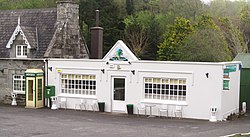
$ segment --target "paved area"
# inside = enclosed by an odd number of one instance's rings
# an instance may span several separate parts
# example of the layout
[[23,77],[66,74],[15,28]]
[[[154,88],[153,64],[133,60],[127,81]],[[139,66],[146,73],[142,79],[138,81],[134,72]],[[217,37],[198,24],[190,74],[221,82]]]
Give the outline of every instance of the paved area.
[[132,116],[128,116],[124,114],[105,113],[68,110],[33,109],[26,109],[22,107],[0,106],[0,137],[82,137],[152,137],[217,137],[235,133],[243,132],[246,133],[250,132],[250,114],[233,121],[226,121],[213,123],[201,120],[183,119],[157,118],[149,118]]

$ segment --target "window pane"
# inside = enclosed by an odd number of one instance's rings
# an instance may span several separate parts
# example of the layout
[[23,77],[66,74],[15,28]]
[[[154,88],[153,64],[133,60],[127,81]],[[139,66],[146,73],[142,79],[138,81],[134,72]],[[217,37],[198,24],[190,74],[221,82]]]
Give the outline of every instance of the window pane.
[[16,92],[25,92],[25,80],[23,75],[14,75],[13,78],[13,91]]
[[17,55],[20,56],[21,56],[21,46],[17,46]]
[[150,99],[165,100],[169,100],[184,101],[186,98],[186,80],[184,79],[175,79],[157,78],[144,78],[144,88],[145,96],[143,97]]
[[23,56],[27,56],[27,46],[23,46]]
[[225,90],[229,90],[229,80],[223,80],[223,89]]
[[43,91],[42,87],[43,89],[42,84],[42,79],[38,79],[38,100],[42,100],[42,96],[43,98],[42,93],[43,92],[42,89]]
[[19,57],[27,57],[28,51],[27,45],[16,45],[16,56]]
[[[74,94],[92,95],[95,95],[96,93],[96,83],[95,76],[93,75],[84,75],[66,74],[62,74],[61,77],[61,93]],[[89,79],[87,80],[82,80],[84,79]]]

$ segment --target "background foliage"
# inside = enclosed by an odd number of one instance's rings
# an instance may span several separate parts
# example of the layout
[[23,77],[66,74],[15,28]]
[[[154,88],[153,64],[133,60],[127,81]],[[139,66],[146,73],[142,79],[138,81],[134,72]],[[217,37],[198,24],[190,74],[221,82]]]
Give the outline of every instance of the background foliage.
[[[198,0],[73,0],[80,4],[80,23],[81,29],[89,46],[90,44],[90,28],[95,26],[95,9],[100,10],[100,26],[104,28],[104,54],[114,45],[117,40],[122,39],[139,58],[150,60],[171,60],[194,61],[209,61],[207,62],[227,61],[232,59],[239,53],[244,53],[249,52],[250,44],[250,3],[242,0],[232,2],[228,0],[213,0],[210,4],[205,4]],[[47,8],[56,7],[56,0],[0,0],[0,10],[24,9],[39,8]]]

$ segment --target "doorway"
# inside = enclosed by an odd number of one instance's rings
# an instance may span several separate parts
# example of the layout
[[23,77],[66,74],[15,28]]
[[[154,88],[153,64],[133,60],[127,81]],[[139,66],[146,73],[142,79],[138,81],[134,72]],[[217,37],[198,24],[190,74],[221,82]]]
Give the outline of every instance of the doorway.
[[124,77],[112,77],[112,92],[113,90],[112,95],[112,111],[115,112],[124,112],[125,114],[126,110],[126,97],[125,99],[126,95],[126,78]]
[[26,81],[26,108],[39,108],[44,107],[44,82],[43,71],[41,70],[32,69],[28,69],[25,73]]
[[30,77],[26,79],[26,92],[27,90],[26,97],[26,107],[35,107],[35,100],[34,102],[35,96],[35,78],[30,78]]

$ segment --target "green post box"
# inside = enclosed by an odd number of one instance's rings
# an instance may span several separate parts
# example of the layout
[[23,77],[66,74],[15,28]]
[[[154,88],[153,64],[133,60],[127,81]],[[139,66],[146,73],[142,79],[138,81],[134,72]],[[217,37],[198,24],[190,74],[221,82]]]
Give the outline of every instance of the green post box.
[[47,99],[50,99],[51,96],[55,96],[55,86],[54,86],[49,85],[45,87],[45,93],[46,91],[45,96]]

